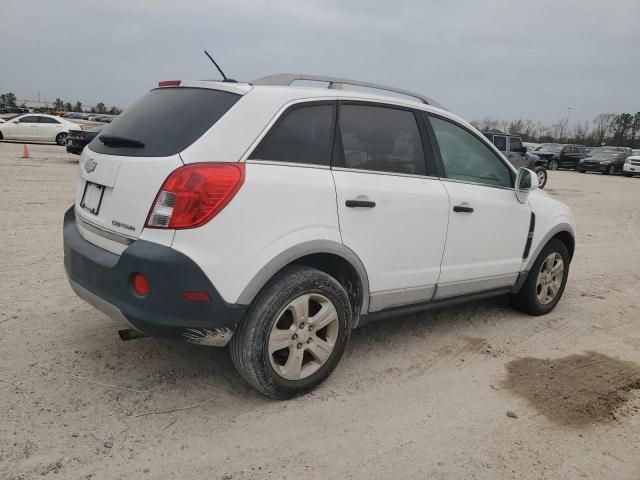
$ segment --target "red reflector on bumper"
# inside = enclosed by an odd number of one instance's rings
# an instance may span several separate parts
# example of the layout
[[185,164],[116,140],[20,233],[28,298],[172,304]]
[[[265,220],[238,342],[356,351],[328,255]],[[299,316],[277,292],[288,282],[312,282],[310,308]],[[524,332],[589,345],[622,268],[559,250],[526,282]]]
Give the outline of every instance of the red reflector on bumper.
[[190,301],[195,302],[210,302],[211,298],[209,294],[205,292],[199,291],[184,291],[183,294],[184,298]]
[[134,290],[137,294],[141,296],[145,296],[149,293],[150,289],[150,285],[148,279],[143,275],[139,273],[135,273],[132,280],[132,285]]

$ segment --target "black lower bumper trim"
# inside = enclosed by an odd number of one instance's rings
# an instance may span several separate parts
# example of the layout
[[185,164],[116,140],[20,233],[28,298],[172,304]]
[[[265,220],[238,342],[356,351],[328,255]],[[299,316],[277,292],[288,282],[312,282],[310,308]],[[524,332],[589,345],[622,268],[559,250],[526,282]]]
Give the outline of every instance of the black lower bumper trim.
[[[65,213],[63,233],[65,269],[70,280],[98,298],[101,302],[112,306],[123,315],[131,326],[148,336],[179,337],[195,342],[221,346],[227,342],[244,314],[246,306],[226,303],[197,264],[185,255],[169,247],[142,240],[135,240],[120,256],[107,251],[85,240],[77,229],[73,206]],[[132,289],[131,278],[134,273],[141,273],[149,279],[150,293],[144,297],[137,296]],[[183,292],[188,290],[205,292],[211,297],[211,302],[192,302],[183,297]]]

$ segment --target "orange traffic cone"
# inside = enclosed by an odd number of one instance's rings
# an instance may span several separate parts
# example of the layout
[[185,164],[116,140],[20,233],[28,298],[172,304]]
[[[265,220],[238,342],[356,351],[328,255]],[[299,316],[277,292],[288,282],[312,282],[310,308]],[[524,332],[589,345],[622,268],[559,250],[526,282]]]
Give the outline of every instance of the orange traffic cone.
[[30,154],[28,146],[25,143],[23,146],[23,154],[22,158],[26,159],[30,158]]

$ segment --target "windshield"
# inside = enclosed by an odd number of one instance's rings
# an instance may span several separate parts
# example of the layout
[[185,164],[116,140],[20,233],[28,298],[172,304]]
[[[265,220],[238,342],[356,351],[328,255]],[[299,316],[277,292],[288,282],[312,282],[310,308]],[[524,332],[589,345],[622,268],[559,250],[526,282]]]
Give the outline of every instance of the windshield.
[[182,151],[194,142],[221,118],[241,97],[235,93],[203,88],[170,87],[152,90],[126,110],[111,123],[104,127],[100,134],[88,146],[95,152],[116,155],[144,157],[160,157],[174,155]]

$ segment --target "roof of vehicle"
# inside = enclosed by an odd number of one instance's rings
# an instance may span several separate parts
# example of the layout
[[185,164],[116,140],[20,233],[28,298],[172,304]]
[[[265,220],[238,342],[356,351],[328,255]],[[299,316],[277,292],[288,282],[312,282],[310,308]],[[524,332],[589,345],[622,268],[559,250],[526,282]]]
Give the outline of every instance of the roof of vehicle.
[[[165,85],[169,87],[174,86],[204,88],[212,88],[242,95],[246,94],[253,90],[258,91],[277,91],[281,95],[290,97],[290,101],[307,98],[341,98],[374,100],[405,105],[420,108],[427,106],[446,113],[445,108],[435,100],[417,93],[392,87],[353,80],[337,78],[297,74],[281,74],[266,77],[250,82],[226,82],[219,80],[182,80],[173,85]],[[328,87],[309,86],[290,84],[298,80],[327,83]],[[342,88],[343,85],[361,87],[382,92],[389,92],[389,94]],[[159,88],[165,88],[162,84]]]

